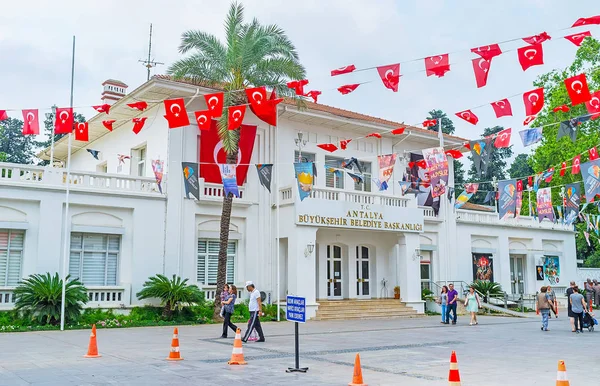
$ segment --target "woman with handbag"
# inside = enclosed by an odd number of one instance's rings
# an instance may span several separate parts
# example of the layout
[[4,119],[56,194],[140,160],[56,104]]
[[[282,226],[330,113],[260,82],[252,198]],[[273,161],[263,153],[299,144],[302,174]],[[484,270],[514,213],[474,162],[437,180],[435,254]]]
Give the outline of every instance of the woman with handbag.
[[470,312],[471,318],[470,325],[478,325],[477,316],[478,311],[481,306],[479,295],[475,291],[474,287],[472,285],[469,289],[469,294],[468,294],[465,302],[465,306],[468,312]]
[[447,310],[448,300],[448,287],[444,285],[442,288],[440,296],[437,300],[436,302],[441,306],[441,323],[445,323],[445,319]]

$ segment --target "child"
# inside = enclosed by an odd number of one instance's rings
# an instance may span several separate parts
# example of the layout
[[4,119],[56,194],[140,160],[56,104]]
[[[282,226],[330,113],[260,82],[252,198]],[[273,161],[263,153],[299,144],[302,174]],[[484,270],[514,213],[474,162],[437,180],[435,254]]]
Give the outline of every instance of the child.
[[[227,284],[225,284],[222,292],[220,296],[221,302],[222,303],[225,301],[229,293],[229,285]],[[224,311],[224,306],[222,306],[221,309],[220,313],[220,317],[223,317]]]

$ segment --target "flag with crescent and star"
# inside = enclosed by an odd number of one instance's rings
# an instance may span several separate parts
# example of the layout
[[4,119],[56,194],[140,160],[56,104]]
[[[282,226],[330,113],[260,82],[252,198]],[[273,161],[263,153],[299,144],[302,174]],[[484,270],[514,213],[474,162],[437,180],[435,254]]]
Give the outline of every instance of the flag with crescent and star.
[[591,97],[589,101],[585,102],[585,105],[587,110],[589,114],[592,114],[591,119],[594,120],[600,117],[600,90],[598,90],[591,94]]
[[191,125],[190,124],[188,114],[185,107],[185,103],[183,98],[177,98],[179,99],[164,100],[165,112],[164,118],[168,121],[168,127],[172,129]]
[[189,194],[191,193],[198,201],[200,198],[199,191],[198,168],[198,163],[182,162],[182,168],[184,179],[184,185],[186,194],[186,198],[190,199]]
[[350,73],[356,70],[356,68],[354,64],[349,65],[332,70],[331,71],[331,76],[335,76],[345,74]]
[[212,115],[210,110],[206,110],[202,111],[198,111],[194,112],[195,118],[198,125],[199,130],[202,131],[206,131],[210,130],[211,126]]
[[600,159],[596,159],[591,161],[581,164],[581,171],[582,177],[584,184],[586,200],[589,202],[593,201],[596,195],[600,194]]
[[586,75],[584,73],[565,79],[564,82],[565,85],[573,106],[590,101],[591,97],[587,82]]
[[163,179],[164,167],[164,161],[160,160],[152,160],[151,163],[157,185],[158,188],[160,193],[162,194],[162,188],[161,184]]
[[531,67],[544,64],[543,57],[543,52],[542,43],[537,43],[539,44],[535,44],[520,48],[517,50],[518,56],[518,60],[524,72]]
[[483,87],[487,84],[487,80],[491,64],[491,59],[487,60],[483,58],[477,58],[472,60],[472,64],[475,76],[477,88]]
[[224,93],[220,92],[221,93],[205,94],[204,96],[207,107],[207,109],[210,113],[212,117],[217,119],[222,116],[224,101]]
[[75,140],[79,141],[83,141],[85,142],[89,141],[89,127],[88,122],[77,122],[75,126]]
[[140,111],[144,111],[148,106],[147,102],[143,101],[137,101],[139,102],[131,103],[127,104],[130,108],[139,110]]
[[580,165],[581,157],[582,156],[578,155],[573,158],[571,172],[574,176],[575,175],[580,173]]
[[449,54],[439,55],[435,56],[427,57],[423,60],[425,61],[426,75],[428,77],[434,75],[439,77],[443,77],[446,72],[450,71]]
[[525,107],[526,115],[531,116],[537,115],[542,109],[544,105],[544,89],[545,88],[542,87],[529,91],[523,94],[523,99]]
[[104,127],[110,131],[114,130],[113,129],[113,124],[117,121],[115,120],[103,120],[102,123]]
[[512,110],[511,105],[508,99],[504,99],[491,103],[491,105],[497,118],[503,117],[506,116],[512,116]]
[[500,219],[505,220],[511,217],[515,217],[516,209],[516,195],[517,191],[516,186],[516,180],[507,180],[499,181],[498,185],[498,189],[500,194],[498,211]]
[[272,126],[277,126],[277,105],[284,100],[281,98],[277,98],[274,89],[269,100],[267,97],[267,92],[265,86],[260,86],[262,87],[250,88],[245,90],[250,107],[250,109],[259,119]]
[[564,217],[567,224],[572,224],[579,215],[579,208],[581,201],[581,197],[580,182],[568,184],[565,187],[565,201],[566,201]]
[[569,35],[563,37],[578,47],[581,46],[582,43],[586,37],[590,37],[591,35],[590,31],[585,31],[585,32]]
[[496,148],[506,148],[510,146],[511,134],[512,130],[511,128],[507,128],[497,133],[495,137],[494,146]]
[[600,24],[600,14],[596,16],[581,18],[577,19],[575,23],[572,26],[572,28],[575,27],[593,24],[597,24],[596,25]]
[[237,106],[232,106],[228,108],[228,123],[227,128],[229,131],[238,129],[242,125],[245,114],[246,109],[246,105],[239,105]]
[[38,109],[33,109],[31,110],[22,110],[23,120],[23,127],[22,131],[23,135],[39,135],[39,128]]
[[73,115],[73,109],[69,107],[70,108],[56,108],[55,117],[55,125],[54,134],[67,134],[72,132],[74,124]]
[[132,131],[136,134],[140,134],[139,133],[142,129],[146,121],[147,117],[136,117],[138,118],[133,118],[132,121],[134,124]]
[[475,48],[472,48],[471,51],[472,52],[478,55],[482,58],[489,61],[490,60],[495,57],[500,55],[502,52],[499,45],[497,44],[490,44],[492,45],[483,46]]
[[400,78],[400,64],[399,63],[395,64],[387,65],[377,67],[378,73],[382,81],[384,86],[394,92],[397,92]]
[[478,124],[478,117],[470,110],[465,110],[454,114],[456,115],[456,116],[474,125]]
[[294,89],[297,96],[305,96],[304,87],[310,82],[306,79],[301,79],[303,80],[296,80],[289,82],[286,84],[288,88]]
[[236,164],[218,164],[219,168],[225,196],[229,196],[230,193],[235,197],[240,198],[238,186],[237,182],[236,169]]
[[546,41],[551,39],[547,32],[542,32],[540,34],[528,37],[523,38],[524,41],[529,44],[535,44],[542,43]]
[[541,223],[544,219],[548,219],[549,221],[554,222],[555,218],[554,213],[554,208],[552,204],[551,191],[551,187],[540,189],[537,192],[537,209],[538,221]]

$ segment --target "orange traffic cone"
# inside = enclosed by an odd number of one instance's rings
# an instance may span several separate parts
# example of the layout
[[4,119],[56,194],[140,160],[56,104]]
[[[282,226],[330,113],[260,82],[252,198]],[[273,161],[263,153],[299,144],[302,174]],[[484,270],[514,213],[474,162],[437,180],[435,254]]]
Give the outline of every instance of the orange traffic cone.
[[238,328],[236,332],[233,349],[231,358],[228,362],[229,365],[244,365],[248,363],[244,359],[242,344],[241,337],[241,330]]
[[179,342],[178,335],[178,329],[176,326],[174,329],[171,347],[169,355],[169,357],[165,359],[172,361],[176,361],[183,360],[183,359],[180,354]]
[[559,360],[558,363],[558,368],[557,375],[556,386],[569,386],[570,384],[568,380],[565,363],[564,360]]
[[96,327],[95,323],[92,327],[92,331],[90,337],[89,345],[87,354],[83,357],[89,358],[93,358],[102,357],[98,353],[97,341],[96,336]]
[[448,379],[448,385],[451,386],[460,386],[461,384],[456,355],[455,351],[452,351],[450,362],[450,367]]
[[355,359],[353,377],[352,382],[347,385],[352,386],[367,386],[367,384],[363,383],[362,371],[360,361],[360,357],[358,353],[357,352]]

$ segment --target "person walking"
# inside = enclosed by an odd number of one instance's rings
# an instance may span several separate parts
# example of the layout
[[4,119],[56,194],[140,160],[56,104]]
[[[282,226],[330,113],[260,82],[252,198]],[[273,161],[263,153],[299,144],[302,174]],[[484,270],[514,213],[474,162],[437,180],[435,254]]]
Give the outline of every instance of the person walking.
[[477,316],[478,311],[481,306],[480,299],[473,286],[469,286],[469,293],[465,301],[465,306],[467,311],[470,312],[471,318],[469,325],[478,325]]
[[585,299],[589,309],[592,309],[592,302],[595,296],[594,295],[594,290],[592,281],[588,278],[585,283],[584,285],[585,293]]
[[593,281],[594,284],[593,287],[595,295],[595,306],[596,308],[600,307],[600,284],[595,278]]
[[586,303],[583,296],[579,293],[579,289],[576,285],[573,289],[573,294],[570,295],[569,300],[574,317],[574,325],[576,333],[583,333],[583,313],[587,312],[587,308]]
[[550,303],[549,298],[547,294],[547,288],[548,287],[544,286],[540,288],[540,293],[537,294],[536,309],[536,314],[541,314],[542,318],[542,324],[541,331],[548,331],[548,325],[550,310]]
[[458,292],[454,289],[454,285],[449,283],[448,300],[448,304],[446,314],[445,324],[449,324],[450,318],[450,313],[453,313],[452,325],[457,323],[457,310]]
[[441,308],[441,323],[445,323],[446,321],[446,316],[448,301],[448,287],[444,285],[441,290],[441,293],[439,298],[438,299],[437,303],[440,304]]
[[223,326],[223,332],[221,338],[227,338],[228,327],[232,329],[235,333],[238,327],[231,322],[231,318],[234,311],[235,303],[237,296],[237,289],[235,285],[231,285],[229,288],[229,292],[224,301],[222,301],[223,307],[223,315],[224,319]]
[[555,293],[549,284],[547,287],[547,293],[550,304],[550,308],[551,310],[554,314],[557,319],[558,317],[558,304]]
[[242,341],[246,343],[251,334],[254,329],[256,330],[259,336],[258,342],[265,342],[265,340],[260,322],[260,316],[265,315],[262,311],[262,301],[260,293],[256,288],[252,281],[246,281],[246,289],[250,294],[249,307],[250,315],[250,319],[248,323],[248,328],[242,340]]
[[576,285],[574,281],[570,281],[570,287],[566,290],[567,298],[567,307],[568,315],[570,322],[572,333],[576,331],[574,323],[574,315],[571,307],[570,296],[574,293],[573,289]]

